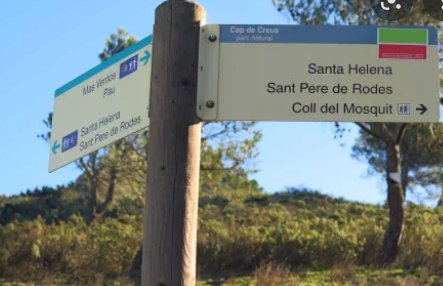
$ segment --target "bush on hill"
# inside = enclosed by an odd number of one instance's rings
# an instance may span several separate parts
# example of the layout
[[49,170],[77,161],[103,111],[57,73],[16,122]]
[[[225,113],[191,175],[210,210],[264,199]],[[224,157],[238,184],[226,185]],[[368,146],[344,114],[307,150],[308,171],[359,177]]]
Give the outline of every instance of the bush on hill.
[[[338,265],[346,264],[369,267],[375,264],[381,245],[389,211],[384,207],[345,201],[306,190],[289,189],[285,192],[269,195],[256,195],[240,199],[223,196],[205,197],[200,200],[198,240],[198,268],[201,275],[244,272],[251,273],[261,266],[274,263],[290,270],[305,269],[332,269]],[[9,281],[44,281],[52,277],[73,283],[93,283],[98,279],[113,279],[120,275],[127,275],[142,240],[142,206],[126,200],[116,202],[112,209],[112,215],[96,221],[88,228],[80,216],[72,215],[67,219],[60,218],[52,222],[47,218],[13,220],[0,227],[0,277]],[[397,266],[407,269],[426,267],[433,271],[442,271],[443,261],[443,208],[432,209],[422,206],[407,206],[406,224]],[[10,205],[22,204],[25,199],[33,201],[33,196],[24,196],[6,200]]]

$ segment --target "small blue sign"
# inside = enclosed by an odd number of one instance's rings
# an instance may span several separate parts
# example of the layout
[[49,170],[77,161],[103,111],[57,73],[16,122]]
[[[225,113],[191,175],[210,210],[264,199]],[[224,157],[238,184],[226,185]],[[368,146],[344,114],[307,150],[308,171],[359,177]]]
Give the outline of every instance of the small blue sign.
[[121,79],[134,72],[137,71],[138,57],[138,55],[136,55],[123,62],[120,66],[120,79]]
[[76,146],[77,145],[78,137],[78,130],[75,131],[65,136],[62,140],[62,152],[64,152]]

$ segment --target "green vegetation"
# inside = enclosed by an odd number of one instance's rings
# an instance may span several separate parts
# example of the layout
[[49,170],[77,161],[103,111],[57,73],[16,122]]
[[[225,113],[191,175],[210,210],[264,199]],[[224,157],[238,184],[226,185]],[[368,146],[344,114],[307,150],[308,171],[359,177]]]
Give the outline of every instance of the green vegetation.
[[[439,207],[434,209],[410,204],[406,209],[405,229],[398,258],[393,266],[387,269],[377,269],[377,255],[382,245],[384,230],[388,222],[387,207],[350,202],[307,190],[289,189],[284,192],[268,195],[256,188],[251,196],[251,189],[230,189],[232,196],[203,194],[199,209],[198,254],[198,269],[201,285],[217,285],[223,281],[228,285],[415,285],[441,285],[443,262],[443,208]],[[46,188],[18,196],[1,199],[0,210],[2,219],[7,212],[8,219],[0,228],[0,280],[12,286],[14,282],[54,285],[120,285],[135,285],[131,278],[131,267],[142,240],[143,206],[135,199],[122,198],[115,201],[102,218],[96,220],[88,226],[81,215],[87,206],[83,202],[78,191],[68,186],[57,189]]]

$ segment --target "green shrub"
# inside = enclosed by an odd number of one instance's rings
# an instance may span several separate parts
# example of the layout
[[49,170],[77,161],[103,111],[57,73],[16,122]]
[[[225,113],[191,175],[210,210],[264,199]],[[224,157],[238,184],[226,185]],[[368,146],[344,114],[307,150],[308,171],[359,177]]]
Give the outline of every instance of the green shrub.
[[425,266],[435,270],[440,271],[443,269],[443,225],[441,221],[443,217],[443,213],[441,209],[431,209],[423,207],[415,207],[409,209],[401,245],[401,252],[399,256],[398,263],[401,266],[407,268],[415,268],[421,266]]
[[[69,280],[87,283],[94,281],[99,274],[114,275],[129,270],[133,259],[142,242],[141,220],[134,217],[127,217],[122,221],[111,219],[106,219],[100,222],[98,221],[87,227],[82,218],[73,216],[70,221],[57,224],[47,224],[40,217],[33,221],[21,223],[12,223],[0,228],[0,241],[2,241],[0,267],[0,272],[7,280],[32,281],[40,281],[46,277],[54,274],[62,276]],[[22,273],[26,273],[25,280]]]
[[[200,202],[197,261],[200,273],[231,272],[252,272],[262,267],[267,281],[265,265],[278,265],[288,270],[307,269],[336,269],[333,277],[352,277],[354,269],[347,267],[373,266],[379,256],[384,234],[388,221],[388,210],[383,207],[347,202],[312,192],[291,191],[280,194],[258,196],[254,193],[249,200],[244,198],[234,199],[223,196],[206,197]],[[88,227],[80,216],[74,216],[56,223],[48,223],[48,216],[30,221],[15,219],[0,228],[0,281],[29,281],[37,283],[54,277],[70,283],[93,284],[122,276],[123,281],[142,242],[142,229],[143,215],[128,201],[121,201],[116,208],[115,217],[105,217],[96,221]],[[434,209],[413,205],[406,207],[405,228],[401,243],[397,266],[413,272],[425,268],[437,274],[443,269],[443,208]]]

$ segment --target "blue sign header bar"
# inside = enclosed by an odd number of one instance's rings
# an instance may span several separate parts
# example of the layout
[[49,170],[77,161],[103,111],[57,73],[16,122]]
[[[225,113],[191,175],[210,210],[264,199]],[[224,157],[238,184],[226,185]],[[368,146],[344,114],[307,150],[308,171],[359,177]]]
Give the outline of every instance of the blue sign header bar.
[[293,43],[316,44],[377,44],[377,34],[378,28],[413,29],[428,29],[428,45],[438,45],[438,33],[436,28],[431,26],[331,26],[277,25],[220,25],[220,43]]
[[71,81],[66,84],[55,91],[55,98],[71,89],[99,73],[109,67],[125,58],[135,52],[151,44],[152,40],[152,35],[143,39],[131,46],[127,48],[110,58],[93,68]]

